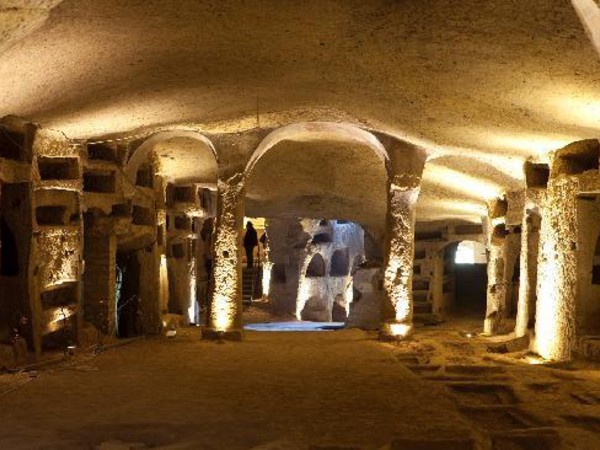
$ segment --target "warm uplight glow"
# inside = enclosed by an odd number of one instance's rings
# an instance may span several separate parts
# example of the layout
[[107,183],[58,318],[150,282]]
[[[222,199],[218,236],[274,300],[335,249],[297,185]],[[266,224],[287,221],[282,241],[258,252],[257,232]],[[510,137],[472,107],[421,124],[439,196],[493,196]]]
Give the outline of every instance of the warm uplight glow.
[[525,359],[529,365],[540,365],[545,363],[545,362],[542,358],[535,356],[526,356]]
[[165,254],[161,254],[160,258],[159,277],[160,289],[159,296],[160,300],[161,310],[167,310],[168,308],[169,295],[168,276],[167,258]]
[[233,327],[234,317],[235,312],[229,299],[225,296],[218,293],[215,293],[212,306],[212,313],[213,319],[212,321],[215,331],[227,331]]
[[465,195],[470,198],[486,200],[494,198],[500,197],[503,191],[503,187],[491,181],[480,179],[452,169],[439,165],[434,162],[426,164],[424,172],[424,178],[429,182],[443,187],[449,190]]
[[532,134],[512,134],[503,136],[496,134],[492,134],[488,136],[489,144],[498,148],[517,151],[528,154],[536,154],[542,157],[550,152],[563,147],[572,142],[577,140],[577,137],[571,136],[548,136]]
[[412,328],[411,326],[407,324],[397,323],[390,323],[389,325],[390,331],[393,336],[401,337],[405,337],[406,336],[411,332]]
[[198,314],[197,291],[196,268],[196,259],[192,258],[190,265],[189,294],[188,318],[190,323],[198,323]]
[[304,307],[310,296],[310,284],[309,280],[307,280],[305,276],[302,276],[300,280],[298,291],[296,307],[296,318],[301,321],[301,313]]
[[354,293],[353,286],[352,277],[349,277],[350,279],[348,283],[344,292],[344,296],[346,315],[349,316],[350,314],[350,305],[353,301],[354,297]]
[[270,290],[271,277],[273,264],[269,262],[264,262],[262,269],[262,290],[264,298],[269,296]]

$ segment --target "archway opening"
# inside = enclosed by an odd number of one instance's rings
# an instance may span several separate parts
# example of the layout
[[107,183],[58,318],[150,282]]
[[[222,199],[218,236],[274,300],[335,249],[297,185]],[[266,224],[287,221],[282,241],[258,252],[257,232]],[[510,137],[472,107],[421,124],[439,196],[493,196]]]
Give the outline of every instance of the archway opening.
[[485,246],[479,242],[465,240],[449,244],[443,251],[443,270],[442,293],[444,309],[451,317],[464,317],[481,319],[485,315],[487,286],[487,258]]

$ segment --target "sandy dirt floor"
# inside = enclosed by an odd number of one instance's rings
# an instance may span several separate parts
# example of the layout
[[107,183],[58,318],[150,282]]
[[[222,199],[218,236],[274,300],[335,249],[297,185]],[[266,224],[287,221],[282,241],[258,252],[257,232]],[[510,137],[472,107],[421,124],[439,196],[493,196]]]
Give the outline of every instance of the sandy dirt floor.
[[32,372],[0,375],[0,449],[92,449],[113,450],[150,448],[175,449],[458,449],[467,448],[524,449],[600,449],[600,371],[586,366],[574,371],[528,364],[509,355],[488,354],[484,339],[464,336],[465,323],[418,330],[412,341],[398,344],[379,344],[374,335],[357,330],[302,333],[248,332],[243,343],[199,341],[199,328],[180,329],[176,338],[149,338],[109,350],[93,358],[83,352],[67,361]]

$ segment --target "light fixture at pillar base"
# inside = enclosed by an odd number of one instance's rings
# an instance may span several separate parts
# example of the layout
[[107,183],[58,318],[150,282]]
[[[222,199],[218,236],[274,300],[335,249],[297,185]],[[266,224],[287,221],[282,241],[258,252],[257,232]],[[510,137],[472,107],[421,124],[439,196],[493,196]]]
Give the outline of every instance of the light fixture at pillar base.
[[203,340],[230,341],[241,341],[243,338],[243,334],[242,330],[231,330],[225,331],[221,330],[217,330],[209,328],[203,328],[201,336]]
[[413,325],[409,323],[386,322],[382,324],[379,334],[379,340],[388,342],[392,341],[397,341],[407,339],[412,333],[413,329]]

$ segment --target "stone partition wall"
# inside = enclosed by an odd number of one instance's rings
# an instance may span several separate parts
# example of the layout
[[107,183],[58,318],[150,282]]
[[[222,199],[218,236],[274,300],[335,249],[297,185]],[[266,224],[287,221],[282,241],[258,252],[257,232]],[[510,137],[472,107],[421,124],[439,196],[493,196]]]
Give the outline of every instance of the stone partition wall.
[[308,244],[312,238],[303,227],[301,219],[269,218],[266,222],[266,230],[268,238],[269,260],[272,265],[268,298],[271,310],[275,314],[282,316],[295,316],[299,282],[302,268],[306,259]]
[[[304,259],[300,265],[299,281],[295,314],[298,319],[305,320],[330,322],[328,321],[344,322],[347,318],[353,298],[352,278],[354,270],[364,261],[364,232],[359,225],[349,222],[340,223],[334,220],[324,221],[305,219],[301,221],[304,232],[312,237],[307,241]],[[314,258],[322,258],[324,266],[323,273],[311,275],[309,269]],[[336,267],[338,262],[334,258],[343,258],[342,267]]]

